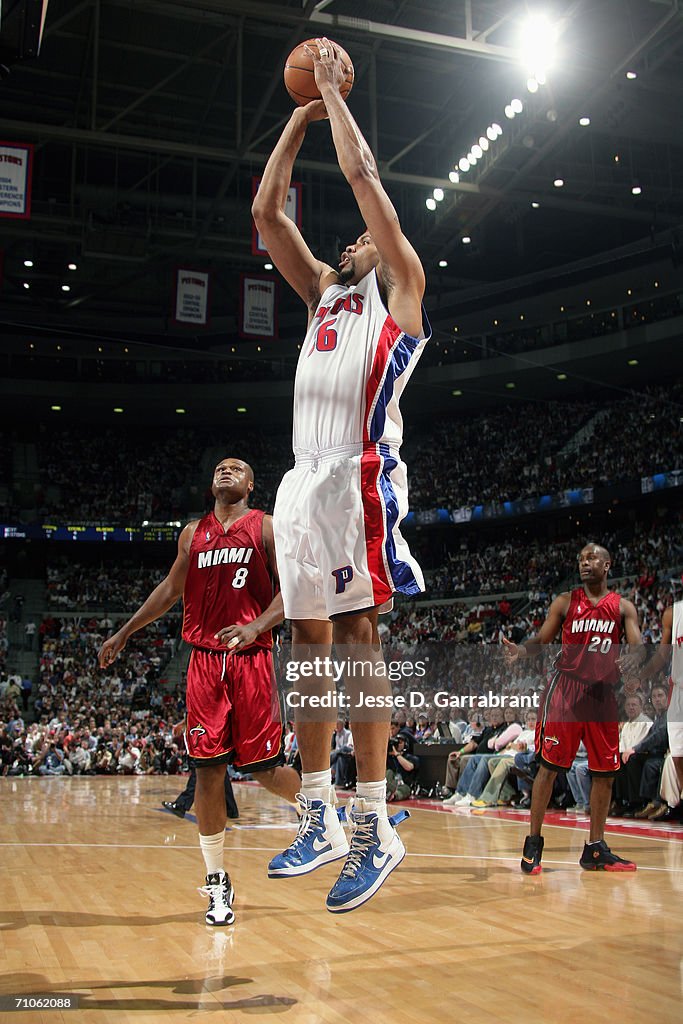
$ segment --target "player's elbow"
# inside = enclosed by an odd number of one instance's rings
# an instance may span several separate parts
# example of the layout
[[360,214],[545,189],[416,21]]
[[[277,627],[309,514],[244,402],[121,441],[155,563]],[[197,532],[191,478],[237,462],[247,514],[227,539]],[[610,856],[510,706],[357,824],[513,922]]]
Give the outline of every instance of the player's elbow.
[[254,221],[258,229],[260,229],[276,222],[280,211],[273,204],[268,202],[265,198],[257,194],[253,201],[251,210]]

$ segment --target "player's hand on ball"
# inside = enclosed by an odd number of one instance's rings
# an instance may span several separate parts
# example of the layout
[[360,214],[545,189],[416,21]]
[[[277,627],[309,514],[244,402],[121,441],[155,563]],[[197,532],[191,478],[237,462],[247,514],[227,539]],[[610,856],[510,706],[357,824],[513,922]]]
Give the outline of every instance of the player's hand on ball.
[[240,625],[232,625],[221,630],[215,635],[215,639],[227,647],[230,653],[236,653],[252,645],[259,636],[258,628],[254,627],[252,623]]
[[347,68],[342,58],[340,51],[337,46],[325,37],[315,39],[318,48],[305,45],[303,50],[313,60],[315,80],[321,94],[323,85],[330,83],[338,92],[346,77]]
[[313,100],[304,106],[299,108],[305,116],[306,124],[329,118],[328,117],[327,111],[323,100]]

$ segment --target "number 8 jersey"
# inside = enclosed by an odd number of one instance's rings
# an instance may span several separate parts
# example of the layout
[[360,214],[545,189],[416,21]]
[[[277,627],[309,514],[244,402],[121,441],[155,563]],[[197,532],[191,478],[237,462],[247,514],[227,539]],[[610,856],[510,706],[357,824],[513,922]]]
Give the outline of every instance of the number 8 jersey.
[[[183,594],[184,612],[182,635],[184,640],[193,646],[222,652],[227,649],[215,639],[215,633],[228,626],[245,624],[259,616],[271,603],[275,591],[263,539],[263,511],[249,510],[245,515],[230,525],[226,532],[212,511],[198,522],[190,546],[188,570]],[[272,647],[272,633],[268,631],[258,637],[254,646]]]
[[619,681],[620,674],[617,662],[623,635],[622,618],[620,612],[621,596],[615,592],[608,592],[594,605],[587,597],[584,588],[580,587],[571,591],[569,607],[562,628],[562,649],[555,664],[557,670],[586,682],[603,682],[613,684]]
[[397,403],[432,331],[424,315],[422,336],[418,340],[402,332],[388,314],[380,296],[375,269],[353,286],[332,285],[325,290],[309,326],[300,353],[295,380],[293,447],[295,457],[314,455],[355,445],[384,444],[396,452],[402,443],[402,419]]

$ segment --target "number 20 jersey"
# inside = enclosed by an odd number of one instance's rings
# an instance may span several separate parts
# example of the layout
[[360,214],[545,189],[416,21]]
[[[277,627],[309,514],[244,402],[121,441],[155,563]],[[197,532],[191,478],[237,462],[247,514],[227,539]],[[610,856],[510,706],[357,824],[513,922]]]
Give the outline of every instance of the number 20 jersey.
[[[182,636],[187,643],[197,647],[223,652],[227,648],[215,639],[215,633],[228,626],[245,624],[258,617],[272,601],[274,588],[262,535],[264,512],[257,510],[250,510],[225,531],[213,512],[202,518],[197,525],[190,547],[189,564],[183,595],[184,609]],[[258,637],[253,646],[272,647],[272,634],[269,630]]]
[[571,591],[569,607],[562,628],[562,649],[555,664],[557,670],[586,682],[603,682],[613,684],[619,681],[620,673],[617,663],[623,634],[622,619],[620,612],[620,594],[608,591],[595,605],[587,598],[584,588],[580,587]]
[[432,330],[424,315],[422,336],[416,339],[402,332],[388,313],[380,295],[375,269],[353,286],[331,285],[324,292],[306,334],[299,357],[295,381],[293,446],[295,457],[383,443],[396,452],[402,443],[402,418],[397,404]]

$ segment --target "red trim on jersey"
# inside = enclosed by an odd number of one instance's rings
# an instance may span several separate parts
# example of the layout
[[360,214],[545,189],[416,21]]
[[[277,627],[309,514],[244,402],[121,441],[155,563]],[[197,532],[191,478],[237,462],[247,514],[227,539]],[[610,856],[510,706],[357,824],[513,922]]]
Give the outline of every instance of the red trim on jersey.
[[378,395],[382,387],[390,361],[391,352],[394,345],[403,332],[396,324],[391,316],[387,316],[383,325],[378,342],[371,370],[367,382],[365,396],[365,408],[363,424],[363,439],[365,443],[370,441],[369,429]]
[[376,451],[366,449],[361,456],[361,497],[363,510],[368,567],[373,587],[373,599],[376,604],[382,604],[392,596],[394,589],[388,576],[384,560],[384,546],[386,538],[386,515],[377,484],[378,478],[382,470],[383,460]]

